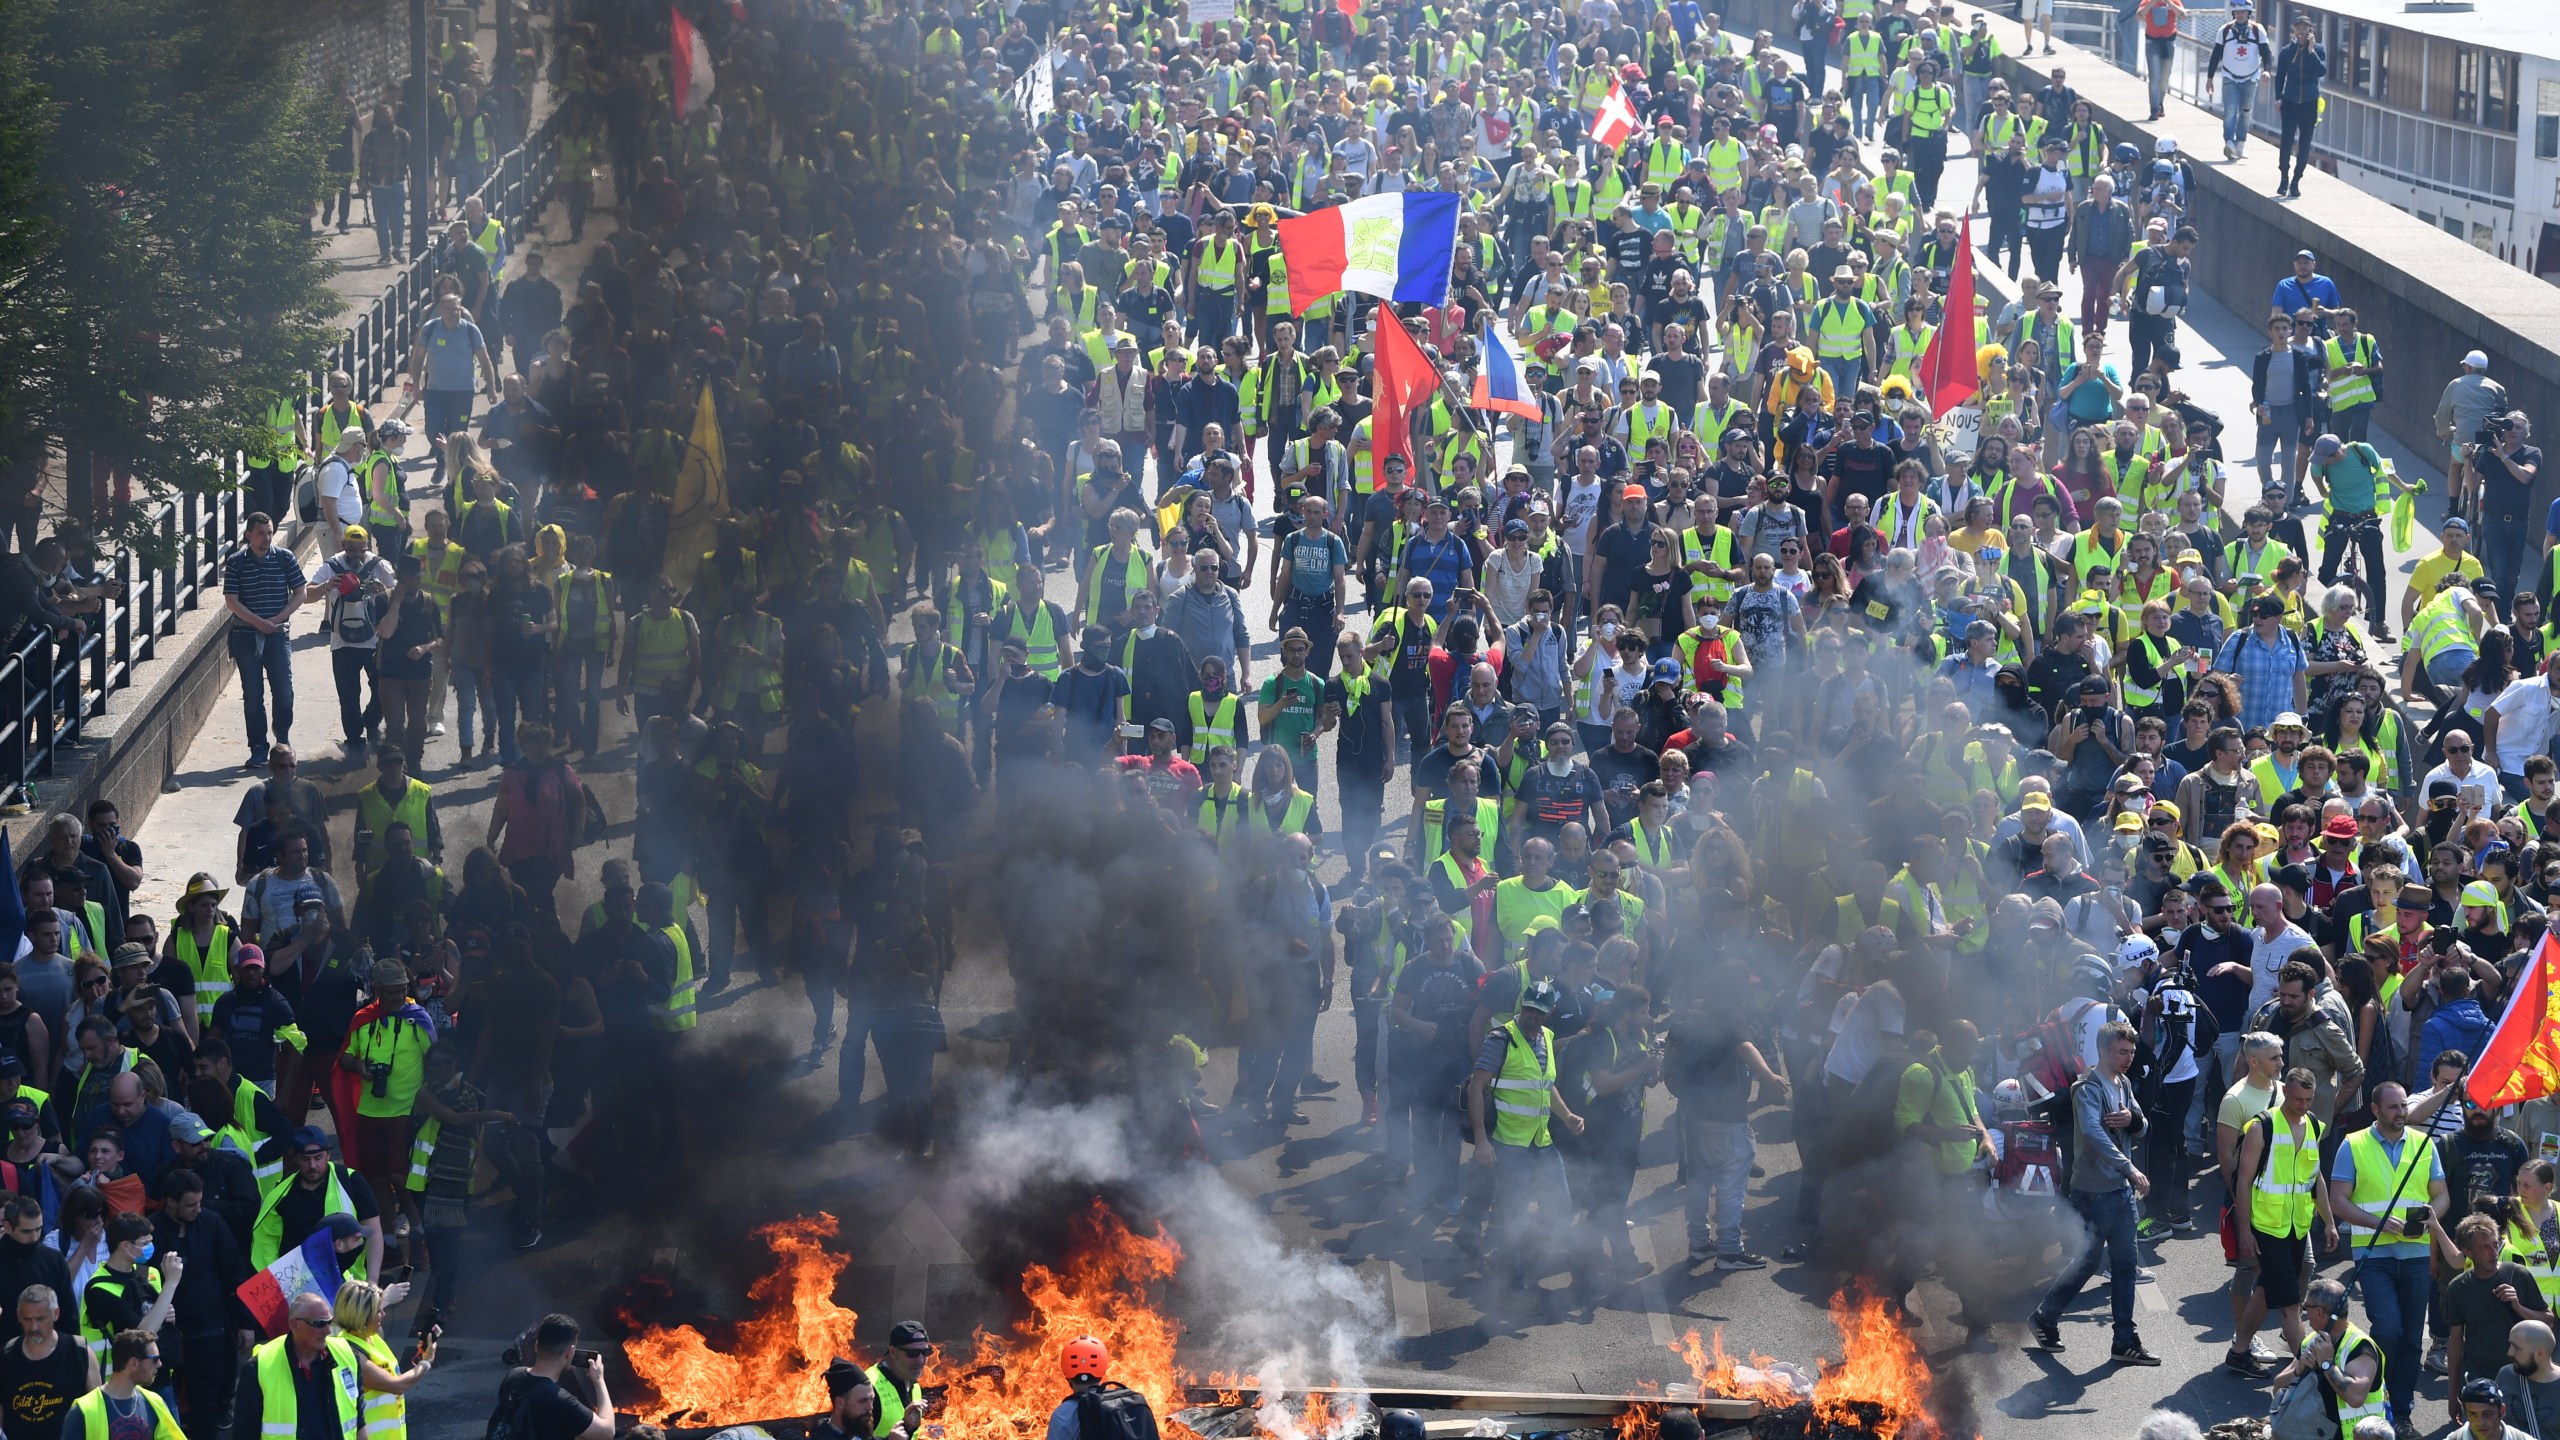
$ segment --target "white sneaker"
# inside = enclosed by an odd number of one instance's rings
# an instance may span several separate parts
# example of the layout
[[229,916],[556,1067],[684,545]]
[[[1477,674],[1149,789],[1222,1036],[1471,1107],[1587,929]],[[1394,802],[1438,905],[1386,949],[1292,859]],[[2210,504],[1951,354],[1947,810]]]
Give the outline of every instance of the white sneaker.
[[429,738],[439,738],[445,735],[447,729],[442,721],[432,722],[426,733]]

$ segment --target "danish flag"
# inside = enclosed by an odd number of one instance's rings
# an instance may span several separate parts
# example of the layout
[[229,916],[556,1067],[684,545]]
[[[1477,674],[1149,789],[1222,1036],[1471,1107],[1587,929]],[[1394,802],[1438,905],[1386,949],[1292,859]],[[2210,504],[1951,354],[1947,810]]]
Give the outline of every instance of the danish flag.
[[1594,144],[1614,149],[1632,135],[1637,128],[1638,118],[1621,85],[1613,81],[1606,97],[1601,104],[1594,119],[1589,138]]

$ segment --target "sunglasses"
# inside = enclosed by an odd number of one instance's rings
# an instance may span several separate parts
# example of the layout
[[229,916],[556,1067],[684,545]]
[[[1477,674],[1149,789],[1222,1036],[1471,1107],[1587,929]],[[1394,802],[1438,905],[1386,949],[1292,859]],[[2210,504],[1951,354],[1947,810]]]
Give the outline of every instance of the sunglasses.
[[911,1358],[921,1359],[930,1357],[935,1351],[935,1347],[930,1345],[922,1346],[906,1346],[898,1347],[901,1353]]

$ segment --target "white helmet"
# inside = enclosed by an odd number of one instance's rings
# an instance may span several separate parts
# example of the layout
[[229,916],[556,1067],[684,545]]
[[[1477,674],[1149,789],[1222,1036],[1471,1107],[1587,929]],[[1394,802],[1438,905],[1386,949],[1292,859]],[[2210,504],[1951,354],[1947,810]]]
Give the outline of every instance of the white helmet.
[[2012,1077],[1996,1083],[1992,1093],[1994,1114],[2006,1118],[2023,1116],[2028,1110],[2028,1100],[2024,1086],[2017,1078]]
[[2116,953],[2116,963],[2119,973],[2141,971],[2156,963],[2160,954],[2158,944],[2146,935],[2137,933],[2123,938]]

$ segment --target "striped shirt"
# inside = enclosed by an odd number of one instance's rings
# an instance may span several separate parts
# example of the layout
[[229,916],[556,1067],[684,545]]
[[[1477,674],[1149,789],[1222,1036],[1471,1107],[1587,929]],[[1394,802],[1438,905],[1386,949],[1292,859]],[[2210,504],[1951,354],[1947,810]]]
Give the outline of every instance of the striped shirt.
[[263,619],[271,619],[285,610],[293,594],[306,584],[304,573],[291,552],[281,545],[271,545],[264,557],[245,547],[234,553],[223,565],[223,595],[238,598],[246,609]]

